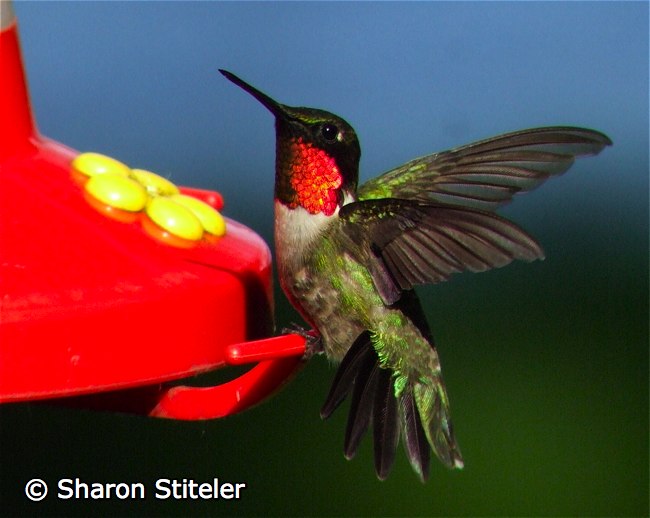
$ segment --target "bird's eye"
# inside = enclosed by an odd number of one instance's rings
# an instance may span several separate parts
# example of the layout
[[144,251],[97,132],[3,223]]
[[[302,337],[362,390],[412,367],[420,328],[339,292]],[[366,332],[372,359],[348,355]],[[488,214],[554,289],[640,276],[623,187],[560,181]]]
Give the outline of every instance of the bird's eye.
[[328,142],[334,142],[337,140],[339,133],[338,127],[332,124],[326,123],[321,128],[321,134],[324,139]]

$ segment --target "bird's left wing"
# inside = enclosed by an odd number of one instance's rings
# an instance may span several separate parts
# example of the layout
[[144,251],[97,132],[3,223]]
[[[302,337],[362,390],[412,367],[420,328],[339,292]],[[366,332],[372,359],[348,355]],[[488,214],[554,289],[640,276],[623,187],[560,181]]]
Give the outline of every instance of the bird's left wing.
[[376,286],[386,304],[394,304],[401,296],[402,291],[410,289],[415,285],[440,282],[448,278],[451,274],[467,270],[477,272],[507,265],[515,259],[527,261],[543,258],[543,252],[535,240],[516,225],[492,213],[462,207],[420,202],[412,200],[382,199],[357,201],[344,205],[339,212],[342,232],[361,247]]

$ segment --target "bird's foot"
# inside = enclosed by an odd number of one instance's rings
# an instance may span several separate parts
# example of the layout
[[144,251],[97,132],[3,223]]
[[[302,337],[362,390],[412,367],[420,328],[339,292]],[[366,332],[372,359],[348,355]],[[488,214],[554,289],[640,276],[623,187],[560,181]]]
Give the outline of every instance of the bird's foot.
[[283,328],[282,333],[285,334],[297,334],[305,339],[305,352],[303,356],[303,360],[309,360],[315,355],[324,353],[324,350],[321,335],[314,329],[307,329],[295,323],[291,323],[290,327]]

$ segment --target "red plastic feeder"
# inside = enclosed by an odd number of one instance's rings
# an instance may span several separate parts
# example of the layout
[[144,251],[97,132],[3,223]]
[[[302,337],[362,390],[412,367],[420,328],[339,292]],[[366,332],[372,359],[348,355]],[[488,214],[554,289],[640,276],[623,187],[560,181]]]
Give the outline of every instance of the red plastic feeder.
[[[238,412],[264,399],[281,386],[301,364],[305,339],[290,334],[269,339],[273,326],[270,252],[261,238],[242,224],[226,219],[226,235],[176,243],[143,213],[116,210],[133,216],[126,222],[90,203],[70,164],[80,153],[39,135],[32,117],[14,17],[4,1],[0,37],[0,190],[0,403],[62,398],[58,402],[180,419],[216,418]],[[244,374],[224,384],[206,388],[179,386],[178,380],[226,366],[257,363]],[[200,199],[218,211],[223,203],[220,195],[214,192],[181,188],[181,192]],[[152,226],[160,231],[156,239],[151,234]]]

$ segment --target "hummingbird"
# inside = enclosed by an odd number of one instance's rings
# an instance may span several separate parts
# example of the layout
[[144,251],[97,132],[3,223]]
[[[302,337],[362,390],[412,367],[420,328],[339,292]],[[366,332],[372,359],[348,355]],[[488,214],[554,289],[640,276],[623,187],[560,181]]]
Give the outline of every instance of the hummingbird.
[[516,194],[534,189],[550,177],[564,173],[578,157],[597,154],[612,141],[599,131],[576,127],[543,127],[508,133],[457,148],[416,158],[358,186],[360,145],[354,128],[341,117],[320,109],[282,105],[225,69],[219,72],[254,97],[275,116],[276,156],[274,199],[274,237],[279,282],[288,299],[311,328],[308,354],[320,352],[339,365],[320,415],[326,419],[349,395],[351,399],[344,439],[344,455],[351,460],[368,429],[372,426],[375,470],[379,480],[388,478],[401,435],[408,461],[423,482],[428,478],[431,451],[449,468],[463,468],[463,460],[450,418],[450,405],[433,336],[414,286],[446,281],[452,274],[465,271],[479,272],[507,265],[514,260],[531,261],[545,258],[540,244],[522,229],[494,212]]

